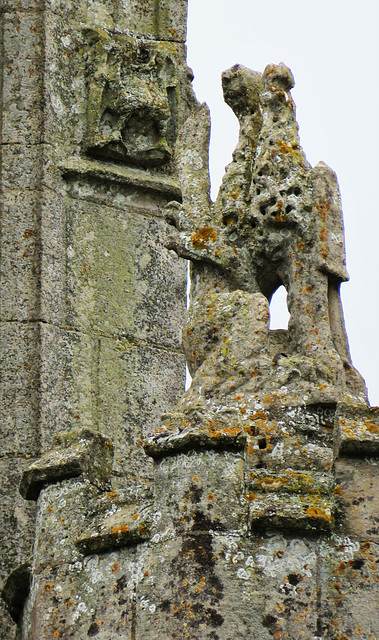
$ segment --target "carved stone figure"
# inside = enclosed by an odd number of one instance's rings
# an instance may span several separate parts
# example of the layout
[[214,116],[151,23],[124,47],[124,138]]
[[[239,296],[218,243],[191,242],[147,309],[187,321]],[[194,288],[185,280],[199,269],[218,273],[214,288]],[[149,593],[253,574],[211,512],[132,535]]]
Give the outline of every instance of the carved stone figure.
[[[239,140],[231,163],[227,168],[216,202],[212,203],[209,197],[208,152],[210,121],[208,109],[204,104],[187,123],[179,137],[178,159],[183,193],[183,205],[170,204],[166,218],[177,229],[170,235],[168,246],[192,261],[191,282],[191,302],[184,331],[183,342],[191,375],[201,375],[201,395],[212,394],[210,379],[223,375],[223,385],[235,387],[235,382],[227,383],[238,367],[238,387],[245,386],[257,399],[264,389],[277,402],[285,405],[320,402],[335,402],[347,393],[365,401],[365,385],[351,363],[339,292],[340,283],[348,279],[345,264],[343,225],[339,191],[335,173],[322,162],[312,169],[300,146],[294,106],[290,91],[294,84],[291,71],[283,63],[267,66],[262,75],[238,65],[225,72],[222,79],[225,99],[240,121]],[[288,331],[268,332],[268,305],[274,292],[282,285],[286,288],[290,318]],[[230,344],[232,365],[222,366],[225,341]],[[209,390],[205,391],[204,376],[209,380]],[[253,376],[244,370],[256,370],[260,371]],[[194,389],[200,385],[195,377]]]
[[168,42],[144,41],[125,35],[115,34],[111,35],[97,28],[85,28],[85,33],[88,45],[86,56],[87,62],[86,66],[88,95],[87,104],[87,125],[85,147],[87,153],[115,161],[120,161],[139,166],[154,166],[163,165],[168,162],[172,154],[171,146],[175,140],[176,134],[174,122],[177,108],[177,87],[179,83],[175,44]]

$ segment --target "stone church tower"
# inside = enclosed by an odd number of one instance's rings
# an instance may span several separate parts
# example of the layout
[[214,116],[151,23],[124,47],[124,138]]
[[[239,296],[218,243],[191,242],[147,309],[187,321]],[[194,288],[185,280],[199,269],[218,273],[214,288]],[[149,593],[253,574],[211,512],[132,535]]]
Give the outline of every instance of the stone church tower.
[[[291,91],[295,79],[284,63],[268,65],[262,74],[237,65],[223,74],[224,97],[240,122],[239,139],[215,204],[209,200],[208,151],[210,121],[207,107],[196,102],[186,61],[186,0],[3,0],[0,12],[1,54],[1,323],[0,640],[157,640],[379,640],[379,409],[368,406],[364,382],[351,363],[339,293],[340,285],[346,278],[342,215],[336,174],[322,162],[311,168],[300,146]],[[282,283],[288,291],[289,331],[269,331],[269,300]],[[191,265],[190,306],[186,312],[186,259]],[[191,388],[184,394],[186,360],[193,379]]]

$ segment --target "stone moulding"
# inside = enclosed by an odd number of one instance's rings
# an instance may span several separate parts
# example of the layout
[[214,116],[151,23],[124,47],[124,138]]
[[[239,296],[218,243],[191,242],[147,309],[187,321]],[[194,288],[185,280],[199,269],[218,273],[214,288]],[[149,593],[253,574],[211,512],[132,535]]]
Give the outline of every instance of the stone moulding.
[[363,405],[359,405],[339,404],[335,422],[334,443],[335,453],[336,457],[353,455],[364,456],[379,456],[379,407],[367,407]]
[[148,172],[141,169],[130,167],[126,167],[109,162],[82,158],[73,155],[58,167],[65,179],[74,179],[78,177],[96,178],[105,182],[109,182],[136,187],[149,191],[162,193],[175,200],[181,201],[181,193],[179,181],[173,177],[168,176],[157,173]]
[[243,450],[246,444],[247,436],[239,422],[237,416],[230,416],[229,423],[225,423],[225,416],[221,421],[216,417],[207,419],[195,417],[191,419],[183,414],[174,413],[163,416],[164,426],[156,431],[151,437],[146,439],[144,446],[145,452],[150,456],[157,459],[171,454],[196,449]]
[[100,510],[97,512],[91,523],[86,526],[86,530],[81,533],[74,544],[83,555],[108,551],[122,547],[134,545],[149,540],[151,536],[151,515],[150,517],[151,506],[133,504],[120,507],[114,511],[105,513]]
[[45,485],[57,483],[69,478],[82,476],[103,491],[110,488],[109,480],[111,471],[113,456],[113,446],[109,439],[104,435],[89,429],[83,429],[78,431],[74,431],[58,434],[53,438],[51,450],[43,455],[40,459],[33,463],[23,474],[20,485],[20,493],[26,499],[36,501],[41,490]]

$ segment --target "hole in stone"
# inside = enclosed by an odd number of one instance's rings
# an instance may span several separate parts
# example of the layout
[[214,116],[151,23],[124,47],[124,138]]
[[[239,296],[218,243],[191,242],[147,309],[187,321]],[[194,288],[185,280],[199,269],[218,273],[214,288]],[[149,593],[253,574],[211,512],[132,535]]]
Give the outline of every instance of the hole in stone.
[[296,196],[300,195],[301,191],[302,190],[298,187],[294,187],[293,192],[295,196],[296,194]]
[[288,581],[291,585],[295,586],[300,583],[301,578],[302,577],[298,574],[293,573],[288,575]]
[[285,213],[290,213],[290,211],[291,211],[295,208],[291,205],[287,205],[285,211],[287,212]]
[[150,59],[150,53],[148,49],[142,45],[139,47],[138,54],[138,60],[143,63],[147,63]]
[[364,566],[365,562],[363,559],[356,559],[352,561],[351,567],[356,570],[358,570],[362,568]]
[[288,323],[290,316],[287,306],[287,294],[286,290],[284,286],[280,286],[274,293],[271,299],[270,304],[270,322],[269,329],[288,329]]
[[260,438],[258,441],[259,450],[260,449],[266,449],[267,445],[267,443],[266,438]]

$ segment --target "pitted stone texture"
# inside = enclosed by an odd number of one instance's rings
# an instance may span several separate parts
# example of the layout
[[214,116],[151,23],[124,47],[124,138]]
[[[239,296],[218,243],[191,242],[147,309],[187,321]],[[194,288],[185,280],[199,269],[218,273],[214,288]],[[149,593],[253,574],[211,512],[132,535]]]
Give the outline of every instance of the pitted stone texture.
[[87,480],[101,491],[105,491],[110,488],[109,480],[113,459],[113,448],[111,442],[102,434],[89,429],[68,431],[55,435],[52,441],[51,449],[24,471],[20,485],[20,493],[26,500],[37,500],[40,492],[45,486],[58,483],[70,478],[81,477],[83,482]]
[[155,463],[154,484],[156,491],[155,507],[162,515],[159,525],[160,536],[168,528],[172,527],[181,534],[191,532],[195,534],[208,532],[210,529],[215,531],[238,530],[246,532],[248,504],[243,498],[244,476],[242,455],[234,452],[200,452],[192,451],[187,454],[182,454],[167,457]]
[[152,461],[145,454],[142,447],[144,440],[159,423],[160,414],[167,408],[172,408],[184,388],[184,359],[181,354],[145,344],[135,345],[124,339],[115,340],[102,339],[100,343],[99,362],[98,416],[98,420],[102,430],[110,435],[115,448],[114,473],[114,482],[121,488],[127,477],[133,483],[144,477],[152,478]]
[[162,220],[135,215],[130,211],[120,212],[92,203],[69,199],[67,206],[67,293],[69,322],[79,329],[92,330],[150,341],[172,347],[179,347],[179,326],[184,307],[185,273],[184,266],[173,259],[167,250],[162,249],[165,229]]
[[98,338],[85,333],[59,328],[52,325],[41,324],[41,348],[42,352],[41,369],[41,419],[43,446],[44,451],[49,449],[53,436],[59,432],[75,428],[92,427],[97,427],[97,401],[95,395],[97,384]]
[[351,537],[361,540],[369,540],[379,544],[379,460],[375,458],[367,458],[361,459],[353,457],[336,460],[336,480],[338,501],[340,505],[343,530]]
[[[26,503],[21,497],[18,491],[18,487],[23,470],[30,464],[30,460],[1,458],[0,463],[0,476],[2,480],[0,488],[0,533],[1,545],[0,570],[0,592],[10,572],[18,565],[31,557],[34,543],[35,516],[36,512],[34,503]],[[5,640],[13,640],[15,632],[15,626],[3,602],[0,598],[0,620],[1,638]]]
[[39,315],[40,273],[41,245],[40,217],[41,203],[41,192],[34,190],[15,190],[3,191],[1,248],[2,252],[0,305],[2,320],[24,320],[37,319]]
[[40,329],[38,323],[28,323],[22,324],[6,322],[0,324],[0,368],[1,372],[0,389],[1,396],[0,409],[1,435],[1,452],[3,456],[7,455],[36,456],[40,449],[40,432],[38,424],[38,414],[40,394],[39,383],[39,347]]
[[5,57],[5,64],[3,68],[3,80],[2,93],[3,99],[2,142],[26,144],[26,140],[31,144],[40,142],[42,138],[43,98],[42,88],[43,50],[43,14],[37,11],[27,12],[17,11],[4,12],[3,19],[3,49]]
[[[208,150],[210,122],[207,106],[203,104],[183,127],[177,149],[184,204],[179,208],[175,203],[167,209],[167,219],[174,228],[167,245],[192,262],[191,304],[185,326],[185,350],[193,381],[193,396],[200,388],[202,397],[212,395],[212,386],[235,386],[232,377],[238,380],[237,387],[256,400],[264,394],[273,396],[273,403],[291,405],[335,402],[347,394],[359,402],[366,403],[366,393],[363,381],[351,365],[339,294],[340,281],[346,280],[342,215],[337,181],[334,172],[322,163],[311,169],[300,146],[293,102],[289,91],[294,83],[290,70],[282,63],[267,66],[262,75],[237,65],[223,74],[224,97],[240,120],[240,137],[231,163],[227,168],[216,202],[209,200]],[[275,342],[268,331],[267,302],[281,283],[286,287],[291,318],[284,350],[274,351]],[[234,324],[238,336],[245,336],[246,357],[242,358],[235,345]],[[260,343],[255,354],[249,343],[252,337]],[[200,331],[205,319],[208,326]]]
[[377,614],[377,598],[379,577],[377,559],[379,550],[378,545],[364,539],[359,541],[354,537],[334,535],[331,543],[325,541],[320,548],[321,559],[320,568],[321,602],[322,606],[321,619],[325,621],[328,630],[325,636],[331,640],[343,640],[350,638],[362,637],[373,640],[379,636],[379,624]]

